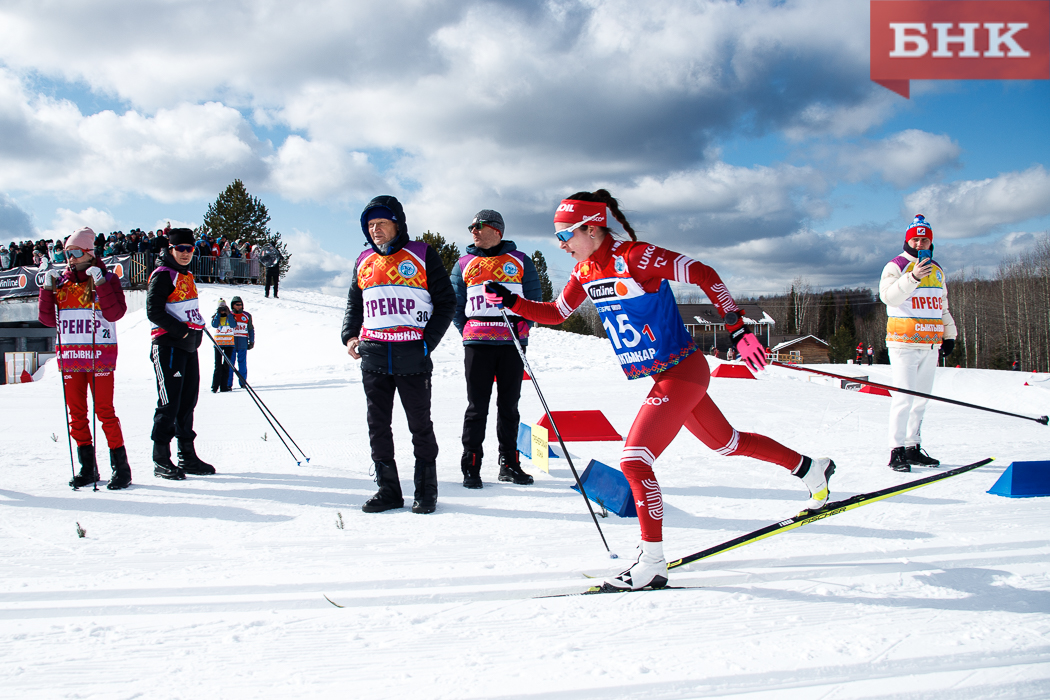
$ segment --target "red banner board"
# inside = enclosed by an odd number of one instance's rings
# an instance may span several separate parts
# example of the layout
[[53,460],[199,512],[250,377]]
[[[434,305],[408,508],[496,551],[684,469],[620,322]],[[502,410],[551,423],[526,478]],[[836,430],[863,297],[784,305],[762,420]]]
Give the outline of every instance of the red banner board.
[[870,79],[908,98],[910,79],[1050,79],[1050,0],[872,0],[870,4]]

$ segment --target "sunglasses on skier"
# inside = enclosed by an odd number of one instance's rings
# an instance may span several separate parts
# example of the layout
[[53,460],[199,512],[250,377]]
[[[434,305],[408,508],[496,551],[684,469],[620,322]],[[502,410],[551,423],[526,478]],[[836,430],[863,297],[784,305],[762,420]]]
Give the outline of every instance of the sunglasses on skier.
[[192,245],[185,244],[176,245],[172,246],[174,250],[181,253],[193,252],[196,248]]
[[78,259],[82,257],[86,254],[86,251],[76,248],[65,249],[65,253],[70,257],[74,259]]
[[468,231],[472,233],[476,231],[480,231],[485,225],[491,225],[491,222],[479,220],[479,221],[474,222],[468,226]]
[[567,242],[571,240],[576,230],[582,226],[595,219],[600,218],[600,215],[595,215],[586,217],[582,220],[563,230],[555,232],[556,237],[563,242]]

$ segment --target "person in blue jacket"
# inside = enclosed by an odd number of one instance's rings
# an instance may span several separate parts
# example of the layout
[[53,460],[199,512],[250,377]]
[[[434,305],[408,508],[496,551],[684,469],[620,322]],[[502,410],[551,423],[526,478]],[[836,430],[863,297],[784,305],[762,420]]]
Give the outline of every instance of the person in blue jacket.
[[[235,343],[234,357],[240,374],[238,380],[240,388],[244,389],[247,378],[247,368],[246,363],[247,351],[254,348],[255,338],[255,332],[251,313],[245,311],[242,299],[238,296],[234,296],[231,300],[231,309],[237,322],[234,335]],[[235,371],[228,372],[227,387],[232,388]]]
[[[522,485],[533,484],[533,477],[521,469],[516,446],[517,431],[520,418],[518,409],[524,366],[513,343],[513,338],[497,307],[486,302],[484,284],[493,280],[529,300],[542,301],[542,290],[536,269],[531,259],[517,249],[513,241],[503,240],[505,224],[501,213],[486,208],[477,213],[468,228],[473,238],[473,243],[452,269],[451,278],[457,302],[453,323],[462,335],[465,351],[465,370],[468,402],[462,436],[463,452],[461,463],[464,487],[476,489],[484,487],[480,475],[487,418],[494,379],[497,387],[497,416],[496,427],[500,468],[498,480]],[[511,315],[514,331],[523,347],[527,346],[531,322]]]

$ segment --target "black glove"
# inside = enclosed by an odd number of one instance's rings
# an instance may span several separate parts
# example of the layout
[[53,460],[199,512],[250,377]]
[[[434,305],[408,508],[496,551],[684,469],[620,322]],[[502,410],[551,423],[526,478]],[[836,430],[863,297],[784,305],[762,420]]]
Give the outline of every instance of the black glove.
[[499,305],[509,310],[517,301],[519,296],[500,284],[492,281],[485,283],[485,296],[487,303],[495,305]]
[[250,350],[254,348],[254,343],[253,341],[248,343],[247,349]]
[[940,357],[946,357],[952,354],[955,344],[955,339],[943,339],[940,350]]

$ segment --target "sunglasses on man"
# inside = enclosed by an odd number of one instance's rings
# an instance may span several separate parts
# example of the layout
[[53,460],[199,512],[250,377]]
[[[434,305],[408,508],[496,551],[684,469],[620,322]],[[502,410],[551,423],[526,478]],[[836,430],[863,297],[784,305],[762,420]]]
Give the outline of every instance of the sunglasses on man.
[[195,247],[193,245],[183,244],[171,246],[176,252],[185,253],[195,251]]
[[468,226],[468,231],[472,233],[476,231],[480,231],[485,225],[491,225],[492,222],[479,220],[474,222]]
[[570,241],[573,236],[575,231],[582,226],[593,220],[601,218],[601,215],[592,215],[594,216],[589,216],[567,228],[560,231],[555,231],[555,234],[558,239],[564,242]]

